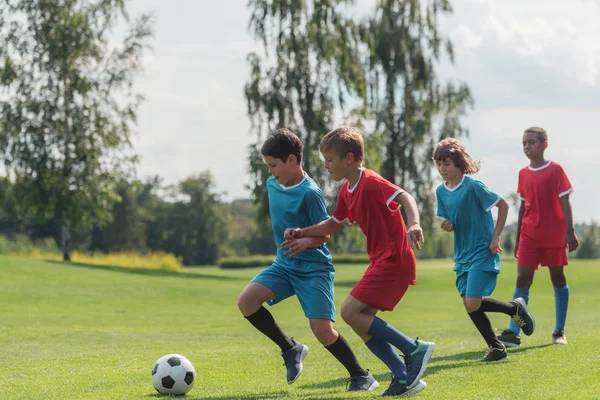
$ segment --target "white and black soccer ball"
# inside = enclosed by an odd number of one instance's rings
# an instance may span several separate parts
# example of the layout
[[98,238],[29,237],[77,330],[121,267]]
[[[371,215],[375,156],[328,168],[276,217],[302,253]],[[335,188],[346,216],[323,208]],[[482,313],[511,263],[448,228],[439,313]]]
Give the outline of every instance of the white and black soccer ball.
[[155,364],[152,370],[152,382],[154,387],[160,394],[167,395],[183,395],[191,390],[196,380],[196,374],[193,364],[185,357],[178,354],[168,354],[158,359]]

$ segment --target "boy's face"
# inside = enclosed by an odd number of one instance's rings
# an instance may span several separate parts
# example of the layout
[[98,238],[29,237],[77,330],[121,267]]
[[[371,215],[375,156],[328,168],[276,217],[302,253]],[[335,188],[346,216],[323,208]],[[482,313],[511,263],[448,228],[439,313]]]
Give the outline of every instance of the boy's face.
[[442,177],[445,182],[452,181],[456,181],[462,174],[459,168],[457,168],[452,160],[447,158],[448,159],[438,160],[435,161],[437,170]]
[[342,158],[336,151],[322,151],[321,153],[324,159],[324,166],[326,170],[330,173],[332,177],[335,181],[339,181],[346,177],[348,172],[349,166],[348,156]]
[[543,157],[544,152],[547,147],[547,140],[540,140],[536,134],[532,132],[526,132],[523,136],[523,150],[528,159],[538,159]]
[[288,156],[286,163],[280,159],[269,156],[263,156],[263,161],[267,166],[271,174],[277,181],[279,183],[285,186],[286,184],[293,176],[294,171],[293,168],[298,165],[295,161],[295,156]]

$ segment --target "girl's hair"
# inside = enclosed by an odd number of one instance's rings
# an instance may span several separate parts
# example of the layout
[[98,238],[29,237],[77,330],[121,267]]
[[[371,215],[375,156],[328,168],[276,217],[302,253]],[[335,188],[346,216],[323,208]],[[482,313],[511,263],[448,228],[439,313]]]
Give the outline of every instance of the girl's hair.
[[333,150],[341,157],[345,157],[349,153],[353,153],[356,161],[363,161],[364,157],[364,144],[362,136],[358,129],[349,127],[342,127],[331,131],[324,136],[320,144],[320,148],[321,152]]
[[474,161],[468,153],[462,143],[453,138],[446,138],[439,142],[433,152],[433,160],[438,161],[451,160],[457,168],[461,170],[462,173],[468,175],[477,173],[480,169],[479,161]]
[[546,131],[543,128],[539,127],[531,127],[527,129],[526,129],[524,133],[532,133],[536,135],[537,140],[543,142],[548,140],[548,136]]

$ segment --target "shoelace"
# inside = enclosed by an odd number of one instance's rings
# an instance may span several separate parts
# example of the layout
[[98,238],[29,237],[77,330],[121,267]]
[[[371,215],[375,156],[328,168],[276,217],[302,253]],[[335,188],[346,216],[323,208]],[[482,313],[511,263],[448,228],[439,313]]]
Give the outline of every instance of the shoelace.
[[516,315],[512,317],[513,321],[514,321],[521,327],[522,327],[526,324],[524,320],[518,315]]

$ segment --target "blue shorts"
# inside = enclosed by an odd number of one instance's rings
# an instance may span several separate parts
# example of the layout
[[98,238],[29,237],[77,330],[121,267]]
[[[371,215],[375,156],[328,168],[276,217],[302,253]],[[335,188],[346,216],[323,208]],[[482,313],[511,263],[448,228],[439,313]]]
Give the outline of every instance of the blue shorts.
[[468,298],[473,297],[481,297],[490,296],[493,292],[496,286],[498,274],[498,272],[493,271],[471,270],[469,271],[456,271],[456,287],[458,290],[461,297],[464,296]]
[[310,319],[327,319],[335,322],[335,318],[336,312],[334,300],[334,272],[328,269],[303,271],[298,269],[288,268],[277,263],[273,263],[253,278],[251,282],[259,283],[267,287],[273,291],[276,299],[268,301],[268,304],[272,306],[294,295],[297,296],[306,317]]

